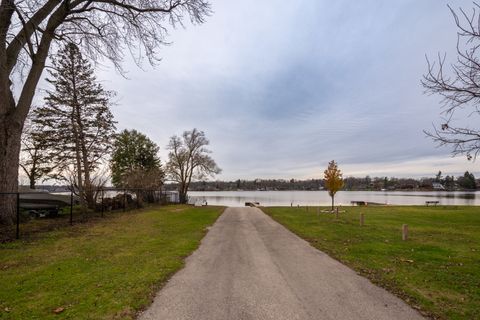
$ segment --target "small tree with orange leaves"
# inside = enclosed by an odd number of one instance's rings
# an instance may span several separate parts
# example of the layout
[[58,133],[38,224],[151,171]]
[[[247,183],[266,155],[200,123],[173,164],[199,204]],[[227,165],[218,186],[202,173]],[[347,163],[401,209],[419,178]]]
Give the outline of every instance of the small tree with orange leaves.
[[342,176],[342,172],[338,168],[336,163],[333,159],[329,164],[327,169],[324,172],[324,179],[325,187],[328,191],[332,199],[332,212],[334,209],[334,197],[337,191],[344,187],[344,182]]

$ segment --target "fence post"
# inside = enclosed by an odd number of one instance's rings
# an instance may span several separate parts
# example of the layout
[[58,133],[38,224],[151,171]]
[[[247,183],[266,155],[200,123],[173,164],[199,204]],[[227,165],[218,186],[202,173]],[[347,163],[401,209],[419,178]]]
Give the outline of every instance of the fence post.
[[361,213],[360,216],[360,226],[364,226],[364,213]]
[[18,191],[16,194],[16,239],[19,239],[20,232],[19,228],[20,220],[20,194]]
[[408,240],[408,226],[407,224],[403,224],[402,229],[402,240],[404,241]]
[[70,204],[70,225],[73,225],[73,191],[71,191]]
[[103,219],[104,215],[104,190],[102,187],[101,194],[101,216]]
[[126,210],[126,189],[124,189],[123,202],[123,212],[127,211]]
[[338,207],[336,207],[335,212],[336,219],[338,219],[339,215],[339,211]]

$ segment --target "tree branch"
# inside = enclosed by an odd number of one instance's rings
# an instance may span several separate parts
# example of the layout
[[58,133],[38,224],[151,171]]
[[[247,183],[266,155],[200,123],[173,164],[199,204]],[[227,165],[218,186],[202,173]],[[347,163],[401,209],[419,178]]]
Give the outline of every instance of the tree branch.
[[61,2],[61,0],[48,0],[41,8],[37,10],[33,16],[29,19],[8,46],[7,51],[7,66],[8,74],[10,74],[12,70],[15,65],[16,61],[21,50],[41,23],[51,15],[54,10]]

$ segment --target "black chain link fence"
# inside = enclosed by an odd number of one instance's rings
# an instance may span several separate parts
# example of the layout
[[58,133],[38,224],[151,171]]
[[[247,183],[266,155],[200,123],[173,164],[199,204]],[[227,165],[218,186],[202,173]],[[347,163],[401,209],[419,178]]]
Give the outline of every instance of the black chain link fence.
[[42,191],[30,192],[0,193],[0,202],[6,202],[11,204],[15,211],[14,224],[8,225],[0,225],[0,242],[4,242],[41,232],[49,231],[110,216],[116,213],[141,208],[152,205],[178,203],[178,196],[175,192],[149,189],[131,189],[106,188],[95,190],[96,195],[93,207],[83,211],[79,204],[79,198],[74,192],[68,191],[50,192]]

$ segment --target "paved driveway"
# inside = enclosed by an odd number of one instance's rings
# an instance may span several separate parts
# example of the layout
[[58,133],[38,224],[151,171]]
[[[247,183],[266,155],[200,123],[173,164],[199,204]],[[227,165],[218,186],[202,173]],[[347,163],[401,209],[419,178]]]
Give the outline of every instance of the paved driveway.
[[192,319],[200,320],[269,319],[328,319],[377,320],[397,319],[402,320],[423,319],[418,313],[399,299],[360,276],[350,269],[305,242],[266,215],[259,208],[228,208],[212,227],[204,239],[199,249],[187,259],[185,268],[172,277],[168,283],[157,295],[151,307],[139,317],[143,320],[152,319],[171,320]]

